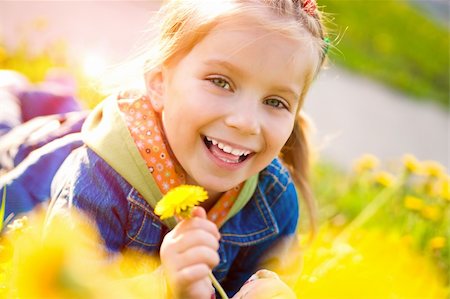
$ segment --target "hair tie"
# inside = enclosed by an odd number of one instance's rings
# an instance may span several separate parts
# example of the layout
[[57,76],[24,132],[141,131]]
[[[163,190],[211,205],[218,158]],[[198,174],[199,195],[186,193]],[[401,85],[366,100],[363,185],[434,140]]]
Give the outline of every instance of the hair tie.
[[304,0],[302,3],[302,10],[306,12],[309,15],[314,17],[315,16],[315,12],[317,8],[317,5],[315,0]]
[[329,50],[330,44],[330,38],[326,36],[326,37],[323,38],[323,40],[325,43],[324,51],[324,55],[327,55]]

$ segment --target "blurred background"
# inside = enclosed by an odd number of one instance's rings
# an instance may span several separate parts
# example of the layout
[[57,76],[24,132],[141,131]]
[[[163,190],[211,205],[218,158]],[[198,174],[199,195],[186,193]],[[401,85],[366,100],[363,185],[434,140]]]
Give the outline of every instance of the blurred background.
[[[318,5],[325,13],[331,44],[328,63],[314,83],[307,97],[305,109],[313,121],[315,130],[312,137],[316,152],[312,181],[319,205],[320,234],[315,249],[322,248],[306,255],[306,270],[296,287],[303,298],[330,298],[330,286],[335,290],[336,298],[448,298],[449,274],[450,198],[448,170],[450,166],[449,69],[449,30],[450,6],[447,0],[398,1],[394,0],[365,1],[361,0],[321,0]],[[89,108],[104,97],[90,82],[102,77],[110,66],[116,65],[129,58],[136,46],[150,30],[148,21],[161,1],[0,1],[0,68],[19,70],[35,82],[44,80],[48,69],[56,67],[68,70],[76,78],[78,95]],[[354,279],[359,277],[350,289],[343,279]]]
[[[316,126],[315,143],[322,157],[346,168],[356,157],[370,152],[384,160],[393,160],[408,152],[421,159],[434,160],[449,168],[449,36],[448,32],[449,16],[448,1],[425,0],[415,1],[364,1],[326,0],[319,3],[327,14],[329,33],[332,43],[328,65],[317,79],[306,101],[306,111],[312,118]],[[98,78],[107,67],[126,60],[144,33],[150,30],[147,25],[150,15],[160,6],[160,1],[0,1],[0,67],[20,68],[35,80],[40,80],[49,64],[77,66],[87,75]],[[13,59],[21,55],[35,62],[22,65]]]

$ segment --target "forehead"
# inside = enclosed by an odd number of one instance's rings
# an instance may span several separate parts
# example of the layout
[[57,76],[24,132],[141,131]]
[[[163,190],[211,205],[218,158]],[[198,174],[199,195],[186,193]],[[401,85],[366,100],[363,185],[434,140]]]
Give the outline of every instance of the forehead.
[[232,21],[226,21],[212,28],[209,32],[200,42],[195,45],[187,55],[198,60],[198,62],[207,60],[222,61],[238,66],[243,71],[253,75],[256,72],[263,72],[264,76],[271,80],[274,77],[290,79],[297,82],[302,82],[308,76],[312,74],[319,62],[318,52],[314,46],[312,37],[308,34],[299,31],[298,36],[293,37],[282,32],[267,28],[256,22],[249,20],[236,20]]

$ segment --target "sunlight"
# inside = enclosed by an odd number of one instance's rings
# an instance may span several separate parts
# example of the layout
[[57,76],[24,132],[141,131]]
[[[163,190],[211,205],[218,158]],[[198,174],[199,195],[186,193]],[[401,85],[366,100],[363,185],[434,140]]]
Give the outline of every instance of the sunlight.
[[100,55],[93,54],[89,54],[84,58],[83,65],[83,72],[90,78],[95,78],[102,74],[106,69],[107,65],[106,60]]

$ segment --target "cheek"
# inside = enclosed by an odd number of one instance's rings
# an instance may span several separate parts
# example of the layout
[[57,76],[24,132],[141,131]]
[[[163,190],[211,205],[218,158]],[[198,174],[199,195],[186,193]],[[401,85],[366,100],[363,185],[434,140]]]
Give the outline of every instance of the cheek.
[[294,125],[293,126],[293,121],[288,121],[284,122],[282,122],[275,126],[271,127],[273,128],[269,128],[268,134],[270,135],[270,141],[272,146],[274,150],[281,150],[281,149],[285,144],[289,138],[292,132]]

